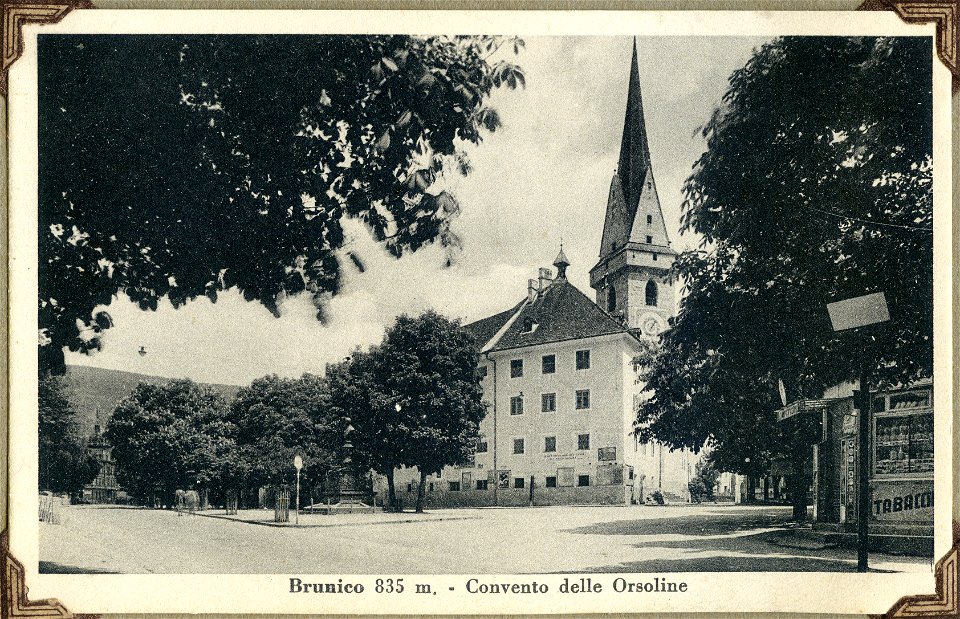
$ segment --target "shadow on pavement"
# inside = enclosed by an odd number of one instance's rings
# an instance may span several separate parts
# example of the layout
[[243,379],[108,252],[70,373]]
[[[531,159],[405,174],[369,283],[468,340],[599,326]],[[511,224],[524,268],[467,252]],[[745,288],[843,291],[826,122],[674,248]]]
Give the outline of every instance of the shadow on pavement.
[[80,567],[60,564],[54,562],[44,561],[39,561],[39,573],[44,574],[118,574],[119,572]]
[[670,534],[711,536],[729,534],[741,531],[782,526],[790,522],[790,513],[776,514],[766,513],[758,514],[742,513],[724,514],[696,515],[667,518],[637,519],[602,522],[564,531],[573,534],[614,535],[663,535]]
[[[856,563],[813,557],[766,557],[762,556],[740,557],[718,556],[720,557],[699,557],[687,559],[660,559],[623,563],[613,566],[603,566],[584,571],[594,573],[609,573],[628,572],[645,573],[668,572],[841,572],[856,572]],[[870,569],[871,572],[885,571]]]

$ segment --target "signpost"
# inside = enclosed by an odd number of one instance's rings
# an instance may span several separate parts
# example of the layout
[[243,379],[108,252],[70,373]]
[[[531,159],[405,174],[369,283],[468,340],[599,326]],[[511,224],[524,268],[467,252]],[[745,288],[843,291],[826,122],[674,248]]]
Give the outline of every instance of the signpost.
[[295,455],[293,463],[297,471],[296,484],[296,501],[295,524],[298,524],[298,520],[300,508],[300,473],[303,466],[303,462],[301,456],[298,454]]
[[[854,393],[854,405],[859,411],[858,443],[859,459],[857,526],[858,538],[858,572],[866,572],[868,568],[868,521],[870,510],[869,482],[871,415],[872,399],[870,395],[869,380],[871,362],[865,348],[861,361],[859,390]],[[834,331],[842,331],[890,321],[890,316],[883,291],[828,304],[827,308]]]

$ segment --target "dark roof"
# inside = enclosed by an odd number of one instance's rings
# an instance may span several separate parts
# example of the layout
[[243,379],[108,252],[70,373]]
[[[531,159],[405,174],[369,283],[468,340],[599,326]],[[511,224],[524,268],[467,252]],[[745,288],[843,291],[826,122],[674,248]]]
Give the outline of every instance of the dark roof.
[[[510,310],[465,326],[475,334],[482,348],[519,310],[518,316],[489,350],[494,351],[618,333],[628,333],[628,329],[608,315],[582,292],[565,279],[558,279],[551,284],[530,303],[520,303]],[[536,327],[531,333],[528,327],[534,323]]]
[[487,344],[518,309],[523,302],[522,301],[510,309],[466,325],[463,327],[476,337],[477,346],[481,348]]

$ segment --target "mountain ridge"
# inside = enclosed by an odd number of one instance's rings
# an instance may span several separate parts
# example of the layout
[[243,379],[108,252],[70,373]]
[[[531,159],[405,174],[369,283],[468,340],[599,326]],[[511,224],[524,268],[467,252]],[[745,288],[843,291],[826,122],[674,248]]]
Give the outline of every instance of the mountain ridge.
[[[68,365],[63,381],[65,395],[77,411],[78,429],[83,437],[91,436],[96,425],[103,429],[118,404],[132,393],[135,388],[141,383],[160,385],[176,379],[166,377],[88,366]],[[193,381],[200,385],[211,387],[230,402],[242,386],[199,382]]]

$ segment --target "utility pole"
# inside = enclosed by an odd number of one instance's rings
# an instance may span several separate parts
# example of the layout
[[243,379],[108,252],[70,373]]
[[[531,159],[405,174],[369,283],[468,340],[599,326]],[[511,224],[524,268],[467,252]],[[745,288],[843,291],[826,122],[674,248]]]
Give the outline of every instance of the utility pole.
[[857,572],[868,572],[868,520],[870,511],[869,472],[871,461],[870,445],[871,419],[872,400],[869,387],[869,371],[868,354],[863,355],[859,389],[858,449],[859,453],[858,488],[857,550],[858,563]]
[[[872,402],[869,383],[869,376],[873,361],[869,343],[871,338],[869,333],[861,332],[863,345],[861,356],[860,381],[859,390],[854,392],[854,405],[858,410],[858,498],[857,529],[858,551],[858,572],[868,572],[868,533],[871,501],[869,483],[871,460]],[[827,308],[834,331],[857,329],[890,321],[890,317],[884,293],[877,292],[870,294],[828,304]]]

